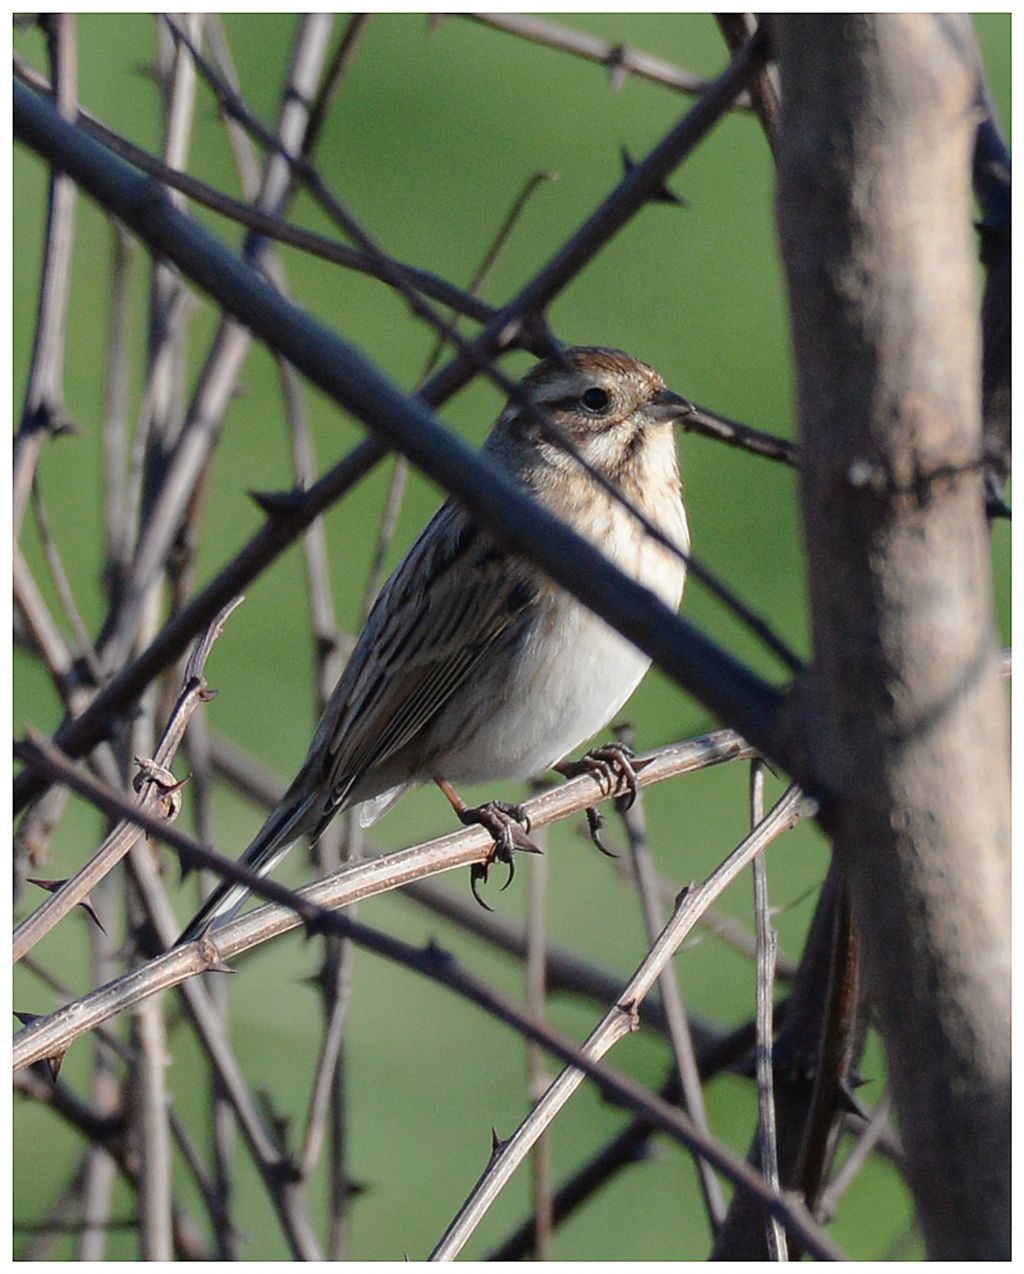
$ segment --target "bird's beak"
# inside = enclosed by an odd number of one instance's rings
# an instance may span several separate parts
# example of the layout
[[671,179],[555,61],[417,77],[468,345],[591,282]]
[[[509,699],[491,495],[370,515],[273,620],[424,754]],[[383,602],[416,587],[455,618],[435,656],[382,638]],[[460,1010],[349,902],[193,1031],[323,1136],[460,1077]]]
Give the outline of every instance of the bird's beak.
[[684,418],[694,412],[693,404],[678,394],[666,387],[662,387],[649,401],[646,408],[646,413],[658,421],[671,422]]

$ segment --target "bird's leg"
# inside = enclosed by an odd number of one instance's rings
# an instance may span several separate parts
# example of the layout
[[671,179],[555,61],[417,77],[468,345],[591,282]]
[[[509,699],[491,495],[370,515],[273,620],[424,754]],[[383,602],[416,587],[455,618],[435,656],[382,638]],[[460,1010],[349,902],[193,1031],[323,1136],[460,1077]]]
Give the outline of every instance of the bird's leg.
[[[638,789],[637,770],[634,750],[621,741],[613,741],[590,750],[578,761],[562,761],[550,767],[567,779],[585,775],[593,776],[606,796],[616,795],[616,806],[627,811],[635,801]],[[585,811],[592,841],[601,852],[612,857],[618,856],[603,844],[600,835],[605,820],[597,808],[591,805]]]
[[478,886],[481,881],[486,882],[491,864],[499,860],[508,866],[508,875],[502,890],[511,884],[515,871],[514,851],[537,853],[542,851],[526,836],[530,826],[529,819],[521,806],[498,800],[491,801],[477,807],[469,807],[446,780],[438,778],[434,780],[448,800],[460,821],[465,825],[481,825],[491,834],[494,844],[486,859],[471,866],[471,890],[477,902],[487,910],[492,910],[479,894]]

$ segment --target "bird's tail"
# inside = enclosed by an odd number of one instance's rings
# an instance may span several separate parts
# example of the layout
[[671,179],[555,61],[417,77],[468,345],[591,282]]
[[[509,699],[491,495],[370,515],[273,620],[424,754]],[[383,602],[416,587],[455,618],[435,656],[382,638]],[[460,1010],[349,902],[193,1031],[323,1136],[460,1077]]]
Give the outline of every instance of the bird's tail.
[[[308,813],[315,797],[307,795],[289,800],[286,796],[271,814],[238,861],[262,876],[269,874],[286,855],[299,838],[309,829]],[[250,892],[246,885],[225,880],[220,882],[174,944],[180,946],[196,940],[213,924],[224,923],[240,909]]]

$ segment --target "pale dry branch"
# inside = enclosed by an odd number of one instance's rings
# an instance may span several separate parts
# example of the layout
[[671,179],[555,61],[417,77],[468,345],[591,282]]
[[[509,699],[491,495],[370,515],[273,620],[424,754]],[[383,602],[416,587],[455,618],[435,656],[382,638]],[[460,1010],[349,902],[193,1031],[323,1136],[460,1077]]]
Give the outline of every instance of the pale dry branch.
[[[223,610],[197,645],[187,669],[183,687],[174,711],[166,726],[155,756],[151,762],[140,763],[138,810],[148,813],[162,810],[165,818],[173,818],[177,812],[174,797],[177,787],[165,775],[182,739],[191,713],[209,693],[203,672],[212,646],[231,612],[240,601],[240,597]],[[13,959],[16,964],[35,944],[88,895],[129,850],[142,832],[137,824],[123,823],[116,828],[84,866],[15,929],[13,941]]]
[[[13,473],[13,506],[14,538],[18,537],[45,438],[67,427],[63,388],[63,366],[74,237],[77,192],[74,182],[65,174],[53,171],[49,187],[46,238],[33,354],[20,426],[14,444]],[[56,107],[65,119],[73,119],[77,100],[78,74],[75,14],[49,14],[41,19],[47,34]]]
[[[63,725],[54,737],[55,743],[71,756],[80,756],[108,734],[111,719],[120,715],[164,669],[184,651],[190,641],[213,620],[223,607],[288,547],[319,514],[352,488],[385,454],[375,441],[367,441],[332,467],[314,486],[268,516],[265,523],[218,575],[161,629],[147,648],[105,684],[84,712]],[[14,806],[16,810],[46,787],[36,774],[25,774],[15,780]]]
[[848,1189],[874,1150],[892,1130],[890,1120],[892,1104],[888,1086],[883,1092],[874,1110],[861,1130],[843,1163],[820,1196],[816,1213],[824,1221],[831,1219],[835,1213],[841,1198]]
[[[123,1116],[99,1114],[75,1096],[63,1085],[53,1085],[34,1070],[25,1070],[14,1077],[15,1092],[50,1106],[70,1125],[96,1146],[101,1147],[114,1160],[120,1173],[136,1191],[140,1187],[140,1166],[136,1152],[127,1142]],[[210,1255],[196,1222],[177,1197],[172,1200],[172,1222],[175,1254],[182,1260],[207,1260]]]
[[[613,89],[618,89],[626,78],[633,76],[687,94],[699,95],[707,91],[708,83],[694,73],[656,56],[623,43],[613,43],[591,34],[548,21],[531,14],[486,13],[459,15],[514,36],[600,64],[608,70]],[[749,109],[748,97],[744,94],[736,98],[735,109]]]
[[[549,889],[548,861],[546,855],[549,844],[546,828],[533,840],[542,853],[528,874],[526,907],[524,980],[526,1010],[537,1021],[547,1018],[547,908]],[[537,1260],[551,1260],[554,1227],[552,1189],[552,1147],[549,1139],[542,1134],[534,1145],[530,1158],[530,1195],[533,1218],[533,1248]],[[526,1100],[532,1105],[542,1098],[552,1079],[542,1048],[534,1041],[526,1041]]]
[[[689,1027],[689,1016],[675,966],[668,960],[661,973],[658,982],[685,1110],[698,1130],[709,1139],[712,1135],[705,1106],[693,1039]],[[648,840],[642,797],[638,794],[635,803],[619,811],[627,834],[635,883],[649,943],[654,943],[665,922],[657,891],[653,859]],[[716,1233],[725,1214],[725,1201],[721,1186],[710,1164],[698,1155],[695,1162],[711,1233]]]
[[[218,1012],[209,988],[198,980],[192,978],[179,987],[198,1038],[217,1081],[218,1091],[233,1113],[279,1221],[284,1237],[295,1260],[322,1260],[322,1254],[303,1196],[303,1185],[286,1150],[279,1144],[245,1078],[243,1069],[232,1048],[227,1024]],[[132,863],[133,877],[149,919],[163,945],[172,944],[178,925],[155,863],[150,857],[141,857]]]
[[[806,800],[798,788],[790,787],[759,827],[703,883],[682,894],[677,909],[640,967],[624,989],[618,1003],[589,1036],[579,1052],[588,1062],[586,1072],[575,1064],[562,1073],[512,1137],[497,1146],[486,1169],[431,1255],[432,1260],[451,1260],[456,1257],[496,1197],[539,1136],[582,1083],[588,1073],[598,1078],[606,1092],[632,1092],[633,1082],[615,1074],[597,1060],[633,1029],[640,1005],[693,925],[704,903],[721,892],[773,838],[792,826]],[[707,1157],[713,1164],[804,1243],[810,1238],[816,1255],[833,1259],[839,1254],[800,1206],[769,1188],[761,1176],[718,1143],[703,1136],[685,1116],[657,1098],[648,1098],[648,1110],[659,1113],[662,1127],[673,1132],[681,1143]]]
[[[773,1003],[777,946],[777,936],[771,924],[765,855],[759,855],[752,865],[757,946],[756,957],[756,1016],[757,1039],[755,1054],[758,1101],[758,1124],[759,1164],[767,1182],[774,1189],[780,1189],[773,1075]],[[751,765],[750,792],[751,826],[756,827],[764,817],[764,769],[762,761],[754,760]],[[788,1262],[788,1251],[784,1232],[776,1217],[765,1216],[766,1241],[769,1259],[775,1262]]]
[[141,1257],[148,1261],[168,1261],[172,1257],[171,1180],[171,1156],[165,1069],[168,1061],[162,1007],[158,999],[152,998],[140,1003],[135,1012],[133,1022],[136,1062],[133,1073],[133,1098],[131,1109],[138,1139],[140,1171],[139,1190]]
[[[220,322],[182,426],[151,504],[115,607],[96,646],[107,670],[120,666],[134,645],[137,622],[146,599],[159,576],[202,473],[219,441],[223,418],[250,347],[251,335],[247,328],[227,317]],[[279,121],[279,145],[285,154],[299,151],[308,114],[306,104],[315,91],[331,21],[319,14],[300,24],[288,96]],[[291,193],[290,171],[277,152],[268,159],[257,204],[267,210],[278,211]],[[243,256],[247,266],[256,270],[268,249],[266,242],[249,235]],[[181,37],[197,57],[186,36]]]
[[[100,807],[137,820],[144,829],[177,850],[189,865],[215,866],[221,876],[246,884],[255,895],[278,900],[284,905],[262,907],[218,929],[216,944],[191,944],[173,950],[132,973],[31,1024],[16,1037],[14,1063],[16,1068],[64,1051],[75,1038],[133,1006],[148,995],[171,987],[302,923],[312,927],[330,920],[330,911],[435,874],[483,861],[492,848],[491,836],[482,828],[469,828],[381,858],[343,867],[331,877],[295,892],[199,845],[180,831],[129,807],[117,793],[109,792],[69,764],[51,748],[38,745],[34,763],[47,766],[56,777],[90,796]],[[731,731],[722,731],[639,757],[638,781],[641,787],[749,754],[745,744]],[[595,777],[583,776],[531,799],[524,808],[536,829],[576,814],[608,795]],[[351,925],[339,930],[366,937],[365,926]]]

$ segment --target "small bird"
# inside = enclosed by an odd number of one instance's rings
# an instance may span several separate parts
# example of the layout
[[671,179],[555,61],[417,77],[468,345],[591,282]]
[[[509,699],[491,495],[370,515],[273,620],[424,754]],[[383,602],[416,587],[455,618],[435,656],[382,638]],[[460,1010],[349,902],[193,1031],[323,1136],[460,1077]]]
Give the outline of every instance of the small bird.
[[[486,825],[496,840],[495,856],[510,864],[512,847],[533,848],[522,834],[519,808],[495,801],[470,810],[451,785],[533,777],[556,764],[603,728],[630,696],[649,666],[650,659],[535,567],[508,550],[453,500],[439,509],[381,591],[324,711],[301,769],[240,860],[262,875],[270,872],[301,836],[315,841],[338,812],[357,805],[361,824],[372,824],[415,783],[435,781],[463,821]],[[653,368],[622,352],[600,347],[574,347],[534,366],[504,409],[484,445],[484,452],[536,500],[601,550],[613,562],[675,609],[681,600],[689,542],[672,424],[693,410]],[[177,941],[190,942],[239,909],[248,892],[242,885],[222,881]],[[599,479],[611,485],[683,553],[657,541]]]

